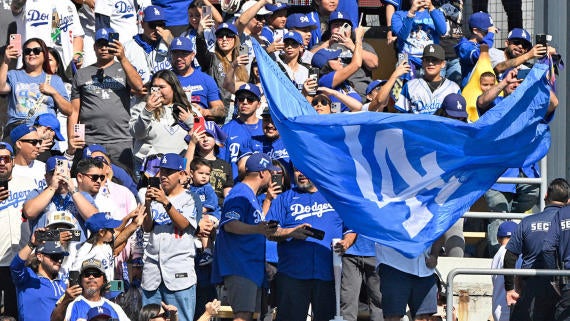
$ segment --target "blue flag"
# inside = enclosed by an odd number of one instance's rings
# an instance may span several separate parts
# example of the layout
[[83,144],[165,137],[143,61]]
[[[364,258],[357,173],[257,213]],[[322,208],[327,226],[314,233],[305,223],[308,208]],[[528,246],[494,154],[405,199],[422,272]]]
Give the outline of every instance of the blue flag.
[[547,65],[536,65],[516,91],[482,116],[477,122],[470,124],[437,116],[368,112],[319,115],[259,45],[254,42],[254,49],[264,90],[274,122],[296,167],[309,177],[340,215],[348,227],[373,240],[396,249],[406,256],[414,257],[420,254],[458,220],[507,168],[515,168],[535,163],[547,153],[550,143],[549,129],[544,119],[549,103],[549,87],[545,76]]

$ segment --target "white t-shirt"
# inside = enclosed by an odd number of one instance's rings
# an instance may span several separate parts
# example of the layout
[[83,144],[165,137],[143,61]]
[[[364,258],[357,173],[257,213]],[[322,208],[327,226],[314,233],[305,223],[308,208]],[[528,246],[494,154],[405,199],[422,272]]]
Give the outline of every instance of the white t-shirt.
[[37,160],[33,160],[28,166],[18,165],[15,164],[13,168],[12,175],[15,177],[24,177],[32,179],[36,184],[37,188],[41,190],[45,189],[47,186],[45,179],[45,163]]
[[[510,314],[510,310],[507,304],[506,299],[506,292],[504,282],[504,275],[492,275],[493,292],[492,301],[492,311],[493,317],[495,321],[509,321]],[[502,269],[504,264],[504,258],[506,251],[505,244],[499,248],[493,259],[491,267],[493,269]]]
[[122,44],[137,34],[138,34],[137,13],[134,0],[97,0],[95,3],[95,13],[104,15],[110,17],[110,26],[114,31],[119,33],[119,39]]

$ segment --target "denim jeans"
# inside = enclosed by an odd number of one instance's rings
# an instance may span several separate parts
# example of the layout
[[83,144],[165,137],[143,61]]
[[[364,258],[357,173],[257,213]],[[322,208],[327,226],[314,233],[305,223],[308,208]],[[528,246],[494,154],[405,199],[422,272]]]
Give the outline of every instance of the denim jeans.
[[162,301],[170,305],[174,305],[178,311],[178,321],[193,321],[196,301],[196,284],[186,289],[178,291],[169,291],[163,283],[161,283],[158,289],[151,291],[143,290],[142,305],[144,306],[152,303],[160,305]]

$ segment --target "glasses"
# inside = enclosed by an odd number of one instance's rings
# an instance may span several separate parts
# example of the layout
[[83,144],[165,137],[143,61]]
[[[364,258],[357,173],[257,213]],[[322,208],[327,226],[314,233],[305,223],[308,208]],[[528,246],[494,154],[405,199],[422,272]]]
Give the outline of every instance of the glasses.
[[168,311],[164,311],[164,312],[152,317],[150,317],[151,321],[153,319],[161,318],[168,319],[171,317],[170,312],[170,311],[166,310]]
[[317,104],[321,104],[323,106],[328,106],[329,104],[329,102],[325,99],[313,99],[311,103],[312,107],[317,106]]
[[24,48],[23,51],[24,55],[30,55],[32,52],[34,55],[38,55],[43,52],[42,48],[40,47],[35,47],[33,48]]
[[63,260],[65,256],[61,254],[53,254],[47,255],[49,254],[43,254],[46,256],[51,260],[54,262],[59,262],[60,264]]
[[88,270],[83,272],[83,277],[86,278],[92,277],[97,278],[98,278],[104,275],[103,274],[101,271],[95,270]]
[[257,15],[256,14],[255,19],[259,21],[263,21],[266,20],[267,16],[263,15]]
[[81,174],[90,178],[92,182],[96,182],[100,180],[101,182],[104,181],[105,177],[105,175],[89,174],[83,173]]
[[229,39],[234,39],[235,35],[235,34],[229,31],[221,31],[217,33],[216,36],[219,39],[221,39],[225,37]]
[[246,100],[251,103],[251,102],[255,102],[259,100],[256,96],[252,95],[241,95],[237,97],[236,96],[236,100],[241,103],[245,101]]
[[104,164],[109,165],[109,161],[108,163],[107,160],[102,156],[96,156],[91,158],[93,158],[93,159],[98,161]]
[[295,48],[299,47],[301,45],[295,41],[286,41],[288,40],[284,41],[284,47],[286,48],[290,46],[290,47]]
[[41,145],[43,140],[41,139],[21,139],[18,141],[29,143],[35,146],[40,145]]
[[12,159],[12,157],[7,155],[3,155],[1,156],[0,157],[0,163],[11,163]]
[[149,22],[148,24],[151,29],[156,29],[157,27],[164,28],[165,28],[165,23],[159,22]]

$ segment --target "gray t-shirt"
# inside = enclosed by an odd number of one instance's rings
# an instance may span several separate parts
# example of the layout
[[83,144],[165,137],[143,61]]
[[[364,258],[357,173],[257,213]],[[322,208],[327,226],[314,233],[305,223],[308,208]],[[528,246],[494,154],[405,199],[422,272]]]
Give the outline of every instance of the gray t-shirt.
[[130,110],[130,88],[128,84],[126,74],[119,62],[115,62],[110,66],[102,70],[94,65],[92,65],[79,69],[73,80],[72,85],[71,99],[80,99],[81,102],[79,116],[79,122],[85,124],[85,136],[87,144],[99,143],[112,143],[128,141],[132,140],[129,130]]
[[[372,80],[370,76],[370,72],[367,73],[365,69],[361,67],[352,75],[348,79],[351,83],[356,92],[358,92],[362,99],[365,100],[365,92],[368,85]],[[342,45],[337,43],[335,43],[329,47],[332,49],[339,49],[343,50],[340,57],[343,58],[351,59],[353,54],[349,49]],[[369,44],[363,41],[363,50],[376,54],[375,49]]]

